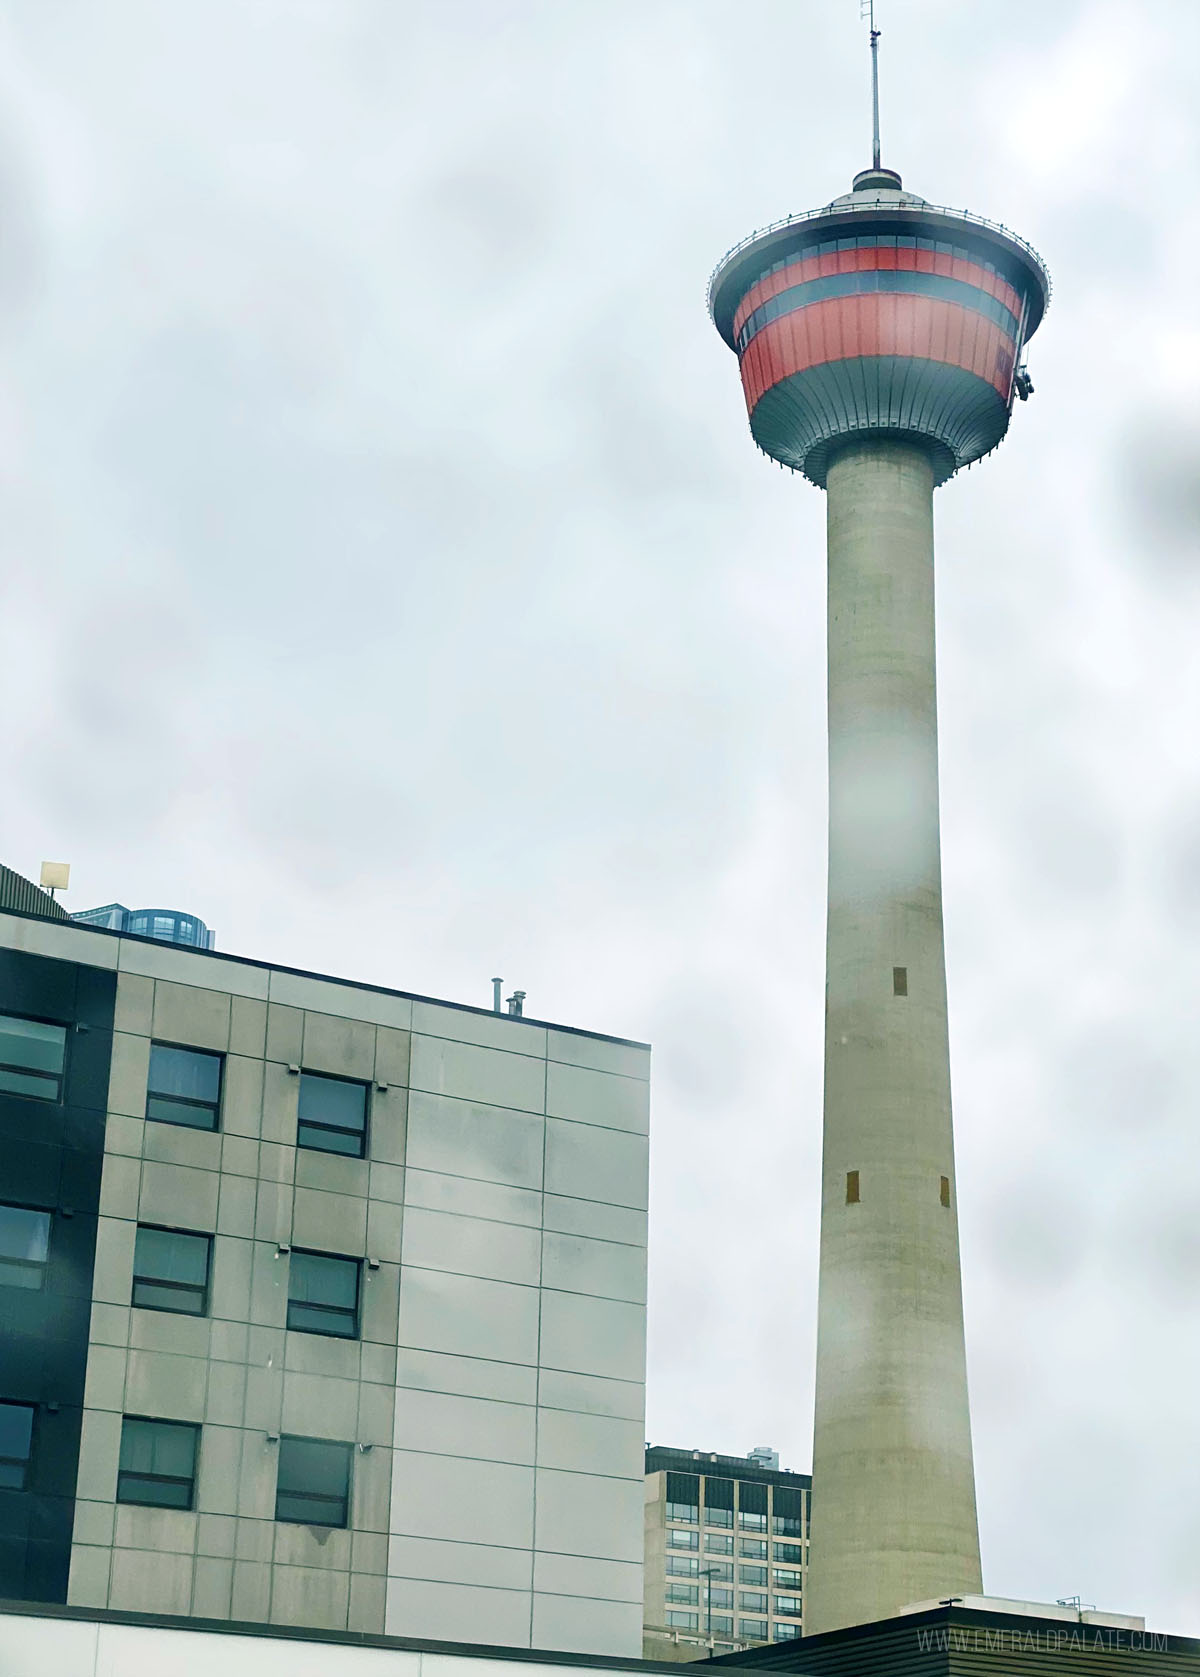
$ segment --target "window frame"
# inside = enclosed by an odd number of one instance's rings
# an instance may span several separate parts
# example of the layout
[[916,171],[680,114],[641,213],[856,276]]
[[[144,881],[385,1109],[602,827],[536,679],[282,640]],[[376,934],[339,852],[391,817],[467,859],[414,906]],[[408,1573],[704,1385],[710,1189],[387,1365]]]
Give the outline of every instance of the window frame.
[[[225,1082],[225,1054],[220,1051],[201,1048],[196,1045],[152,1039],[150,1045],[150,1060],[147,1074],[146,1121],[165,1123],[206,1133],[216,1133],[220,1131]],[[210,1101],[154,1089],[150,1081],[153,1074],[154,1051],[156,1047],[194,1055],[217,1061],[217,1090],[215,1100]],[[211,1124],[196,1122],[184,1117],[171,1117],[149,1110],[153,1099],[184,1111],[211,1113]]]
[[26,1411],[29,1417],[29,1439],[27,1453],[23,1456],[0,1455],[0,1470],[11,1466],[20,1469],[20,1484],[5,1484],[0,1478],[0,1491],[21,1493],[28,1491],[33,1462],[36,1436],[37,1405],[17,1400],[0,1400],[0,1408]]
[[[361,1336],[363,1260],[349,1255],[333,1253],[304,1248],[292,1248],[289,1257],[285,1324],[288,1332],[300,1332],[347,1340],[359,1340]],[[353,1267],[355,1280],[353,1309],[306,1300],[293,1298],[291,1288],[297,1258],[312,1258]],[[293,1320],[293,1304],[300,1310],[326,1313],[330,1318],[351,1316],[351,1331],[343,1332],[331,1327],[304,1326]]]
[[[43,1068],[24,1066],[0,1060],[0,1094],[42,1101],[60,1106],[63,1102],[68,1056],[69,1025],[60,1020],[53,1020],[18,1013],[0,1009],[0,1023],[8,1020],[45,1027],[62,1033],[62,1054],[59,1072],[47,1072]],[[43,1094],[28,1089],[10,1088],[4,1085],[2,1079],[5,1072],[54,1084],[54,1094]]]
[[[348,1529],[350,1525],[351,1504],[353,1492],[353,1443],[338,1440],[316,1439],[303,1435],[284,1434],[280,1437],[278,1448],[274,1518],[276,1523],[315,1525],[328,1529]],[[280,1483],[287,1446],[295,1443],[318,1446],[342,1451],[346,1469],[344,1494],[340,1499],[342,1506],[342,1519],[337,1521],[306,1519],[295,1515],[279,1513],[280,1495],[296,1500],[328,1503],[338,1500],[326,1494],[289,1488],[281,1491]]]
[[[367,1158],[371,1120],[371,1081],[322,1072],[301,1067],[297,1112],[297,1147],[345,1158]],[[300,1110],[303,1101],[306,1079],[355,1087],[363,1091],[362,1131],[356,1132],[342,1126],[304,1118]],[[305,1130],[345,1137],[359,1133],[361,1145],[357,1154],[340,1148],[317,1145],[302,1136]]]
[[[137,1415],[123,1415],[119,1448],[116,1502],[123,1505],[164,1508],[180,1512],[192,1511],[195,1504],[196,1487],[201,1428],[199,1424],[160,1417]],[[192,1438],[191,1476],[158,1474],[120,1466],[120,1459],[125,1451],[127,1430],[130,1424],[189,1432]],[[157,1500],[144,1496],[129,1495],[126,1482],[129,1478],[144,1483],[187,1486],[187,1499],[185,1503]]]
[[[40,1260],[9,1256],[0,1251],[0,1287],[11,1287],[24,1291],[44,1291],[46,1274],[50,1260],[50,1248],[53,1229],[53,1212],[47,1208],[5,1201],[0,1203],[0,1219],[5,1211],[11,1211],[45,1219],[45,1256]],[[36,1280],[32,1285],[6,1278],[6,1271],[35,1274]]]
[[[195,1319],[208,1318],[212,1273],[213,1235],[204,1231],[189,1230],[139,1222],[136,1226],[131,1301],[131,1307],[171,1314],[180,1314]],[[173,1235],[206,1242],[205,1278],[202,1286],[138,1273],[138,1237],[143,1230],[151,1233]],[[145,1285],[194,1295],[199,1291],[201,1308],[197,1310],[177,1309],[166,1303],[148,1303],[138,1297],[139,1282]]]

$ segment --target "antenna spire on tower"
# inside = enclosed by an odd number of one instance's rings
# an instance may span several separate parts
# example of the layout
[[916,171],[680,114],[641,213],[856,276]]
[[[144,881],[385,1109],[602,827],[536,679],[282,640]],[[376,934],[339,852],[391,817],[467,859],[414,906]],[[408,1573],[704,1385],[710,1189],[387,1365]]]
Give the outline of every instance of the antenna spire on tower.
[[878,54],[878,45],[881,32],[875,25],[875,0],[860,0],[860,18],[867,18],[869,22],[869,33],[872,68],[873,150],[873,168],[878,170],[881,166]]

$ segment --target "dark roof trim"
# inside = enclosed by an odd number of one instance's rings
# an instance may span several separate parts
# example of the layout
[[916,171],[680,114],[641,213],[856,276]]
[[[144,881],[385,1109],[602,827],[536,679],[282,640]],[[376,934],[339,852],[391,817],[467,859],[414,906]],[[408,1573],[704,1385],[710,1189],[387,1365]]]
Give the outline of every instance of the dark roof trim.
[[517,1662],[521,1664],[546,1664],[608,1670],[673,1673],[678,1677],[679,1662],[649,1660],[530,1648],[398,1637],[351,1631],[334,1631],[305,1627],[132,1612],[58,1604],[0,1599],[0,1616],[58,1619],[127,1626],[213,1633],[317,1643],[337,1647],[352,1646]]
[[731,1457],[670,1447],[648,1446],[645,1455],[645,1473],[664,1471],[699,1474],[761,1482],[799,1489],[811,1488],[811,1475],[784,1469],[768,1469],[741,1457]]
[[[69,915],[66,922],[80,932],[105,938],[115,938],[160,948],[174,948],[185,954],[204,959],[228,961],[238,965],[279,972],[379,994],[448,1007],[457,1011],[555,1030],[564,1033],[649,1050],[651,1045],[644,1042],[523,1015],[518,1018],[486,1008],[335,975],[296,968],[220,950],[205,950],[169,943],[164,940],[71,921]],[[4,906],[0,912],[44,922],[49,916]]]
[[[956,1604],[806,1636],[791,1642],[762,1645],[739,1653],[716,1656],[708,1662],[728,1668],[751,1667],[814,1674],[833,1670],[842,1651],[849,1655],[858,1646],[856,1670],[866,1673],[897,1669],[894,1647],[896,1635],[933,1626],[947,1626],[957,1630],[1001,1631],[1039,1638],[1041,1653],[1060,1654],[1057,1647],[1051,1648],[1061,1633],[1080,1632],[1093,1640],[1107,1662],[1121,1653],[1140,1662],[1151,1656],[1151,1651],[1129,1643],[1132,1637],[1152,1638],[1156,1655],[1200,1657],[1200,1640],[1173,1634],[1131,1631],[1108,1625],[967,1607]],[[1002,1650],[994,1659],[994,1670],[1004,1672],[1006,1661]]]

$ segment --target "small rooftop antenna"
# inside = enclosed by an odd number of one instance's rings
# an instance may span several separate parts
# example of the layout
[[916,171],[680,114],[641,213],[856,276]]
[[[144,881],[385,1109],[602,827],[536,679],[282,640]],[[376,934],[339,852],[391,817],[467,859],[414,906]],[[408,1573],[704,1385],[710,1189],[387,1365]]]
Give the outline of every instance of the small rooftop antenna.
[[57,890],[65,890],[69,889],[70,863],[43,861],[41,865],[40,886],[47,891],[53,901]]
[[878,48],[881,31],[875,27],[875,0],[860,0],[860,19],[868,19],[872,68],[873,148],[873,169],[878,170],[881,166]]

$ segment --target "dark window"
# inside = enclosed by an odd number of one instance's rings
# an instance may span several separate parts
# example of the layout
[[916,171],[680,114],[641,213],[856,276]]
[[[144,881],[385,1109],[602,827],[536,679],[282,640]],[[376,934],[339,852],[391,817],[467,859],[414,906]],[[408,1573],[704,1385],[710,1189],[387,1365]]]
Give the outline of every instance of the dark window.
[[847,1171],[846,1182],[846,1204],[860,1204],[860,1174],[858,1170]]
[[[776,1535],[788,1537],[803,1537],[804,1530],[803,1492],[797,1488],[776,1486],[774,1490],[773,1503],[773,1530]],[[790,1550],[776,1543],[774,1554],[775,1560],[802,1560],[802,1550],[799,1546]]]
[[707,1553],[729,1555],[733,1554],[733,1540],[732,1536],[710,1533],[706,1533],[704,1546]]
[[19,1491],[25,1489],[31,1455],[34,1408],[28,1405],[0,1401],[0,1489]]
[[740,1618],[738,1634],[741,1638],[748,1641],[765,1641],[767,1637],[767,1619],[754,1619]]
[[666,1611],[666,1622],[668,1627],[694,1631],[698,1630],[698,1614],[694,1612],[688,1612],[675,1609]]
[[710,1615],[708,1622],[708,1627],[714,1635],[731,1637],[733,1628],[731,1616],[723,1615]]
[[705,1524],[721,1527],[733,1527],[734,1483],[731,1479],[705,1477]]
[[668,1576],[694,1577],[698,1575],[699,1567],[699,1558],[694,1556],[678,1554],[668,1554],[666,1558],[666,1571]]
[[777,1614],[795,1617],[800,1617],[803,1611],[800,1596],[776,1595],[774,1603],[774,1610]]
[[801,1634],[801,1629],[800,1625],[784,1624],[777,1624],[774,1628],[773,1634],[775,1642],[781,1642],[799,1638]]
[[740,1481],[738,1494],[739,1502],[739,1524],[743,1529],[765,1531],[767,1527],[767,1485],[760,1483]]
[[199,1428],[193,1424],[125,1416],[123,1420],[116,1501],[125,1503],[187,1510],[192,1507]]
[[944,1207],[949,1207],[951,1203],[950,1184],[949,1177],[943,1176],[940,1179],[940,1204]]
[[699,1589],[697,1585],[672,1582],[666,1586],[665,1599],[669,1602],[686,1605],[698,1605]]
[[347,1527],[352,1448],[350,1444],[285,1436],[280,1440],[275,1513],[275,1520],[343,1528]]
[[876,241],[879,248],[885,248],[894,249],[897,245],[897,235],[880,235]]
[[916,245],[917,250],[923,250],[932,252],[934,249],[934,241],[930,239],[917,236]]
[[48,1252],[51,1219],[49,1212],[8,1205],[0,1205],[0,1285],[35,1290],[43,1288]]
[[[803,1560],[803,1545],[775,1542],[772,1558],[778,1563],[789,1563],[801,1566]],[[782,1520],[780,1509],[780,1489],[775,1490],[775,1530],[779,1531]]]
[[338,1337],[357,1338],[359,1329],[358,1317],[361,1264],[359,1260],[294,1250],[290,1257],[287,1325],[289,1329]]
[[695,1550],[699,1548],[699,1533],[691,1531],[668,1530],[666,1536],[667,1545],[671,1548]]
[[300,1078],[298,1146],[357,1157],[365,1156],[367,1102],[367,1086],[363,1083],[304,1071]]
[[734,1606],[733,1597],[733,1591],[728,1588],[714,1586],[710,1588],[708,1595],[709,1605],[713,1607],[730,1609]]
[[0,1013],[0,1090],[54,1102],[61,1101],[66,1037],[66,1027]]
[[800,1573],[794,1570],[777,1568],[773,1570],[772,1581],[775,1588],[798,1592],[802,1589],[802,1577]]
[[839,252],[849,251],[856,249],[856,239],[853,237],[838,239],[835,246]]
[[675,1521],[699,1523],[699,1479],[697,1475],[668,1472],[666,1476],[666,1519]]
[[146,1115],[148,1119],[207,1130],[217,1130],[220,1106],[222,1055],[194,1049],[152,1043],[150,1053],[147,1106]]
[[767,1560],[767,1544],[765,1540],[743,1538],[739,1540],[738,1551],[740,1556],[757,1560]]
[[765,1587],[767,1583],[767,1566],[741,1564],[739,1568],[739,1583],[743,1585]]
[[765,1592],[749,1591],[740,1591],[738,1606],[741,1610],[758,1613],[767,1613],[767,1596]]
[[132,1304],[143,1308],[202,1316],[207,1314],[211,1243],[210,1235],[168,1230],[138,1225],[135,1244]]
[[702,1573],[708,1577],[711,1583],[731,1583],[733,1579],[733,1567],[732,1562],[726,1562],[714,1563],[706,1562]]
[[908,993],[907,967],[893,967],[893,994],[898,997],[906,997]]
[[904,249],[916,249],[917,243],[915,236],[897,235],[897,248]]

